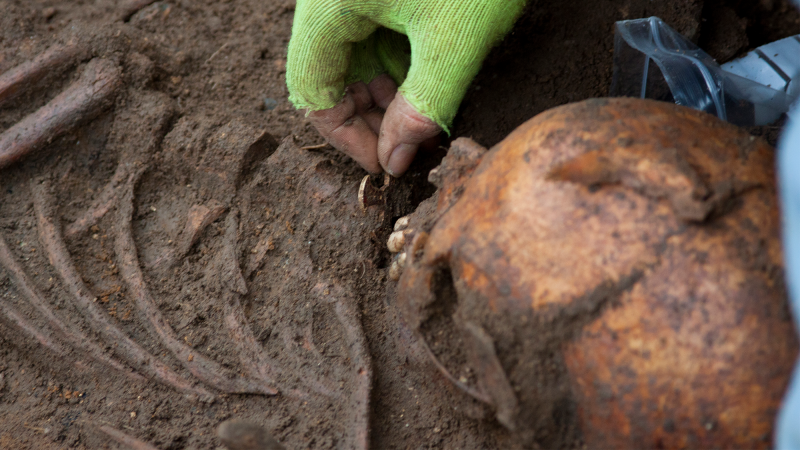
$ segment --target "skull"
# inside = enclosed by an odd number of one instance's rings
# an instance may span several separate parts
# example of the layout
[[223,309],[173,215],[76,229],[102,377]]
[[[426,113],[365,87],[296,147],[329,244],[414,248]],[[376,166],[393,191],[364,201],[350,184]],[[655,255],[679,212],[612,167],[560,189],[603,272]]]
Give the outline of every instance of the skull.
[[569,445],[580,438],[591,448],[697,447],[747,448],[768,447],[774,418],[799,348],[785,301],[772,150],[766,143],[706,114],[667,103],[629,99],[595,99],[551,109],[526,122],[488,152],[470,140],[456,139],[442,164],[430,174],[439,192],[403,223],[402,241],[393,246],[401,252],[403,270],[397,288],[399,310],[436,365],[455,385],[492,408],[498,421],[521,441],[550,447]]

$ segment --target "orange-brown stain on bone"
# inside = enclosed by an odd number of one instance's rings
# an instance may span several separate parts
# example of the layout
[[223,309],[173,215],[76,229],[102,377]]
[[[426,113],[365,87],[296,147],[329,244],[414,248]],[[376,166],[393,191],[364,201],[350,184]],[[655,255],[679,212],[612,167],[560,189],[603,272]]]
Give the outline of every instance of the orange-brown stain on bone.
[[[464,189],[440,188],[451,200],[440,204],[423,255],[406,269],[398,285],[398,304],[412,328],[428,320],[424,309],[437,301],[434,271],[449,269],[458,295],[454,327],[480,327],[493,340],[496,356],[518,398],[520,416],[503,418],[523,435],[528,424],[554,414],[558,397],[548,397],[565,379],[584,443],[593,448],[764,448],[770,446],[771,428],[799,348],[785,302],[772,151],[766,143],[709,115],[666,103],[628,99],[597,99],[556,108],[531,119],[483,156],[478,167],[457,182]],[[563,378],[538,378],[544,368],[563,367]],[[562,355],[545,362],[551,343]],[[477,372],[479,384],[490,385],[490,376]]]

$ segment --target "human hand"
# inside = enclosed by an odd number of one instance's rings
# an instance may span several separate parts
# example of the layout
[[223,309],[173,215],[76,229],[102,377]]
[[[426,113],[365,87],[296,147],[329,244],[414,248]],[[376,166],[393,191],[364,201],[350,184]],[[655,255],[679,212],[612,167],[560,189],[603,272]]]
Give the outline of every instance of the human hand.
[[466,90],[488,52],[510,29],[524,4],[523,0],[336,0],[298,0],[287,62],[287,83],[292,103],[298,108],[309,109],[309,119],[330,144],[349,155],[369,172],[378,173],[384,170],[396,177],[407,170],[421,144],[429,143],[443,130],[447,132]]

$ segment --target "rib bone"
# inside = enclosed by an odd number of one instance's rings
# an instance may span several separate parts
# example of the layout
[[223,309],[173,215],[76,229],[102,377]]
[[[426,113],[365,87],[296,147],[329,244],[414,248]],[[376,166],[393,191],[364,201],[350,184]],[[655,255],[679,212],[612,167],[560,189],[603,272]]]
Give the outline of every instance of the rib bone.
[[[115,369],[134,379],[141,380],[141,376],[135,373],[109,357],[104,351],[85,335],[79,332],[72,332],[67,325],[57,318],[14,257],[4,239],[0,236],[0,265],[5,268],[19,292],[26,298],[33,308],[46,318],[48,326],[57,331],[72,345],[83,350],[90,356],[97,361]],[[13,320],[13,314],[9,315],[10,306],[3,302],[3,312]],[[17,325],[23,326],[17,320]]]
[[195,387],[187,380],[176,373],[132,340],[114,324],[106,312],[93,301],[94,297],[81,278],[73,264],[55,221],[54,207],[48,183],[33,181],[31,185],[41,244],[44,246],[51,264],[57,271],[70,292],[78,310],[82,313],[92,328],[109,342],[115,343],[115,352],[130,365],[150,377],[176,389],[208,400],[214,396],[208,391],[200,387]]
[[131,223],[133,212],[134,181],[126,186],[119,204],[115,227],[115,250],[121,275],[125,280],[134,298],[140,315],[145,323],[149,325],[148,329],[158,341],[162,342],[192,374],[207,384],[226,393],[275,394],[272,389],[239,376],[231,378],[224,375],[225,371],[219,364],[203,355],[179,340],[177,335],[158,308],[145,283],[132,234]]

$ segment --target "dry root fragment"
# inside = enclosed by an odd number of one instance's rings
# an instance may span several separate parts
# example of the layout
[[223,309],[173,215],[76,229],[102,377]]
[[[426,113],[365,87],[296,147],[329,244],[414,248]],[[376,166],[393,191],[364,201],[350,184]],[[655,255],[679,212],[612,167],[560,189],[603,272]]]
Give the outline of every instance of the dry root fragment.
[[249,277],[257,270],[261,267],[268,252],[274,249],[274,243],[270,237],[265,239],[261,239],[252,250],[245,267],[245,276]]
[[215,200],[211,200],[207,205],[196,205],[191,208],[188,214],[187,221],[183,230],[177,238],[177,249],[170,248],[165,251],[163,255],[153,262],[152,267],[171,267],[181,261],[189,252],[192,247],[200,238],[204,230],[224,213],[228,207]]
[[108,101],[117,91],[122,83],[121,71],[117,65],[105,59],[93,59],[87,65],[79,80],[37,111],[27,116],[0,135],[0,169],[13,163],[32,151],[41,147],[59,135],[71,129],[81,122],[95,117],[106,106]]
[[[143,378],[139,375],[134,373],[109,357],[95,343],[82,333],[71,331],[67,325],[57,318],[14,257],[4,239],[0,236],[0,266],[3,266],[19,291],[28,301],[35,310],[45,317],[48,326],[57,331],[68,342],[74,346],[83,350],[91,357],[97,361],[123,373],[130,378],[138,380]],[[25,329],[26,325],[18,320],[22,318],[18,316],[15,321],[15,312],[8,303],[4,301],[0,305],[0,310],[21,328]],[[41,342],[53,341],[50,337],[42,332],[33,334]],[[52,350],[58,348],[51,345],[43,344]],[[30,330],[29,324],[26,329]]]
[[158,450],[156,447],[139,440],[123,432],[105,425],[99,427],[100,430],[116,442],[133,450]]
[[106,341],[115,343],[115,352],[134,368],[152,378],[177,390],[206,399],[213,398],[212,394],[201,387],[194,387],[192,383],[176,373],[132,340],[116,326],[106,312],[93,301],[94,297],[79,275],[71,260],[67,249],[56,225],[53,202],[49,190],[49,183],[33,181],[31,185],[41,244],[44,246],[51,264],[57,271],[70,292],[78,310],[82,313],[94,331],[101,335]]
[[131,222],[133,214],[133,203],[134,182],[127,185],[119,205],[115,226],[115,250],[121,275],[128,285],[131,293],[134,298],[139,312],[145,323],[149,324],[148,330],[152,333],[154,338],[163,343],[190,372],[205,383],[225,393],[273,394],[272,390],[258,383],[236,376],[232,378],[225,375],[225,370],[217,363],[183,343],[161,313],[147,288],[140,266],[131,228]]
[[223,422],[219,427],[217,434],[223,445],[229,450],[283,450],[285,447],[278,442],[262,427],[252,423],[241,420],[234,419]]
[[33,87],[36,83],[46,76],[59,74],[67,69],[73,64],[88,55],[88,47],[73,41],[66,44],[53,45],[35,58],[7,71],[0,76],[0,106]]

